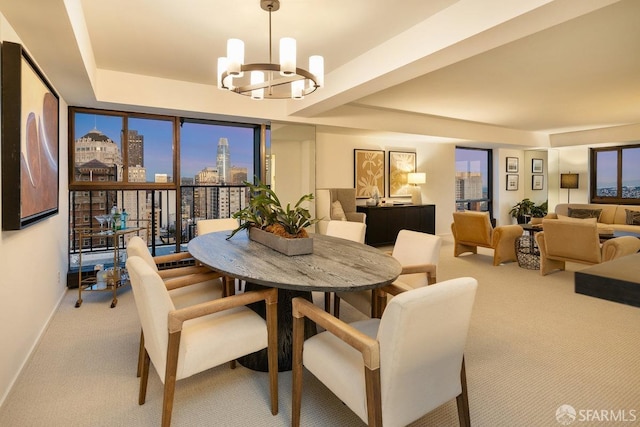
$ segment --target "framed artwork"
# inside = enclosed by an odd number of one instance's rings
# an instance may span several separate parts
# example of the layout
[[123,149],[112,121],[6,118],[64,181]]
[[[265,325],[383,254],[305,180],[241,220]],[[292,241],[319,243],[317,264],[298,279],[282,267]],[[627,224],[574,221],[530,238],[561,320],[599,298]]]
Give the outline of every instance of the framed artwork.
[[506,190],[509,191],[514,191],[518,190],[518,184],[519,176],[516,174],[507,174],[507,179]]
[[519,165],[519,159],[516,157],[507,157],[506,160],[506,172],[509,173],[518,173]]
[[384,163],[384,150],[374,150],[354,149],[354,186],[356,190],[356,198],[360,199],[372,197],[377,190],[379,197],[384,197],[384,184],[385,180]]
[[532,173],[543,173],[543,159],[532,159]]
[[389,182],[389,197],[411,197],[411,192],[407,180],[408,173],[416,172],[416,152],[407,152],[389,151],[389,162],[388,166]]
[[1,56],[2,91],[1,96],[2,122],[2,230],[19,230],[58,213],[59,183],[59,96],[19,43],[3,42]]
[[532,190],[543,190],[544,182],[544,176],[542,175],[533,175],[532,178]]

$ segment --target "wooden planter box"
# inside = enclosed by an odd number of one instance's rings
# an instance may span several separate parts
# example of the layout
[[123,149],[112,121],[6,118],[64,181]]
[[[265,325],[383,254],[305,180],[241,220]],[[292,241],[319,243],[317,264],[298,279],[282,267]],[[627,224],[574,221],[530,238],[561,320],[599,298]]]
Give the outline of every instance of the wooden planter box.
[[254,227],[249,228],[249,238],[279,252],[289,256],[296,255],[300,255],[313,253],[313,238],[295,238],[287,239]]

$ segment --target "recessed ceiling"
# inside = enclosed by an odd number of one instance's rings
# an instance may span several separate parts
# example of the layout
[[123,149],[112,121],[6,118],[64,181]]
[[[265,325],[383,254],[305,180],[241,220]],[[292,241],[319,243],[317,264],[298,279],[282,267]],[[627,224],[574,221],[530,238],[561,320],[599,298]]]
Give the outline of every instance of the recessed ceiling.
[[[261,9],[259,0],[192,0],[176,1],[111,0],[0,0],[0,11],[69,105],[177,114],[203,118],[221,115],[314,124],[339,132],[402,133],[440,141],[474,140],[498,143],[539,145],[540,135],[640,123],[640,45],[640,0],[532,0],[522,3],[505,0],[485,0],[481,3],[468,0],[406,0],[395,2],[379,0],[281,0],[280,10],[272,14],[274,50],[280,37],[289,35],[297,39],[299,63],[305,67],[308,55],[319,54],[325,56],[326,87],[297,104],[292,101],[264,101],[260,104],[215,89],[216,58],[225,54],[227,38],[236,37],[245,41],[247,62],[268,61],[268,13]],[[150,93],[156,96],[152,102],[145,101]]]

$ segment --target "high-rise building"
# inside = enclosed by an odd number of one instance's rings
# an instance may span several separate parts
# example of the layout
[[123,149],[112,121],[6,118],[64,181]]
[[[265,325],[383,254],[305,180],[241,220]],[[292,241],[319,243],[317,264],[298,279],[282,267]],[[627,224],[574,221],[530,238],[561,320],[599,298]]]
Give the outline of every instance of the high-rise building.
[[244,181],[248,181],[248,170],[244,167],[240,167],[232,166],[230,174],[231,178],[229,184],[236,185],[242,185]]
[[144,135],[139,134],[137,130],[129,130],[128,133],[128,146],[127,144],[128,152],[127,151],[128,158],[128,166],[144,166]]
[[227,138],[220,138],[218,143],[216,160],[216,164],[219,175],[219,180],[220,184],[225,185],[229,185],[231,182],[231,170],[230,155],[229,146]]

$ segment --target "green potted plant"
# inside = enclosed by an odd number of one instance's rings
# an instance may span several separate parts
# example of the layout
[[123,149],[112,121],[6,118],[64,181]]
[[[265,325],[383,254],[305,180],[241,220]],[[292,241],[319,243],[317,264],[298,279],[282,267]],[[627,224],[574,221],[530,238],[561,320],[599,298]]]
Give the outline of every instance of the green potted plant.
[[518,224],[523,224],[527,222],[526,217],[531,216],[532,209],[535,205],[535,203],[529,199],[526,198],[514,205],[509,212],[512,217],[517,219]]
[[266,185],[261,183],[256,185],[245,182],[251,192],[251,196],[247,207],[235,213],[233,217],[240,220],[240,226],[233,231],[227,239],[232,237],[241,230],[248,230],[250,239],[257,241],[287,255],[297,255],[312,252],[312,241],[305,229],[319,220],[311,218],[309,210],[303,207],[303,203],[314,199],[313,194],[303,195],[293,207],[288,204],[283,207],[275,192]]
[[532,216],[531,223],[533,224],[537,224],[542,222],[542,218],[546,216],[548,212],[548,201],[544,201],[546,202],[543,202],[538,205],[534,205],[531,209],[531,218]]

